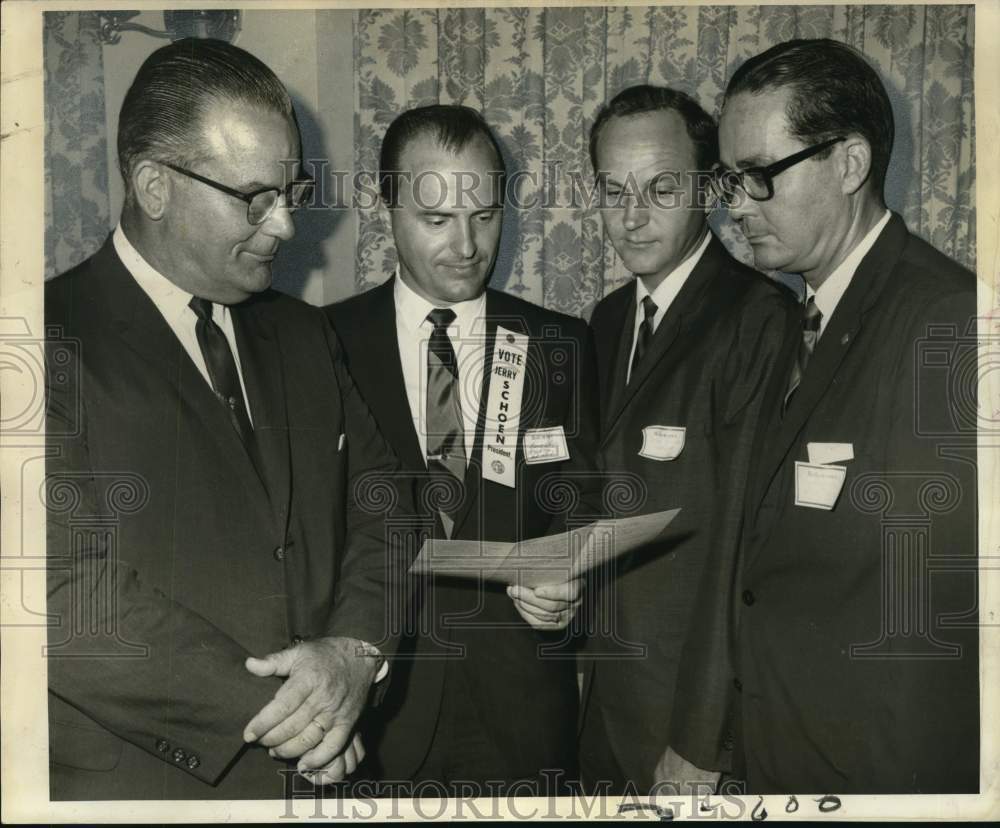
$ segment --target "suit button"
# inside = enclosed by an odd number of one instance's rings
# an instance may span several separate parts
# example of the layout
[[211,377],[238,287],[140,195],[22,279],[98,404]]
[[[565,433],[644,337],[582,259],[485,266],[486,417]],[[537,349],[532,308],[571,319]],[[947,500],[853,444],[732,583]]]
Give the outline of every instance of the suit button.
[[163,753],[167,753],[170,749],[170,744],[164,739],[159,739],[156,744],[156,748],[158,752]]
[[733,681],[734,688],[739,692],[743,691],[742,690],[742,683],[739,678],[734,678]]
[[285,548],[282,546],[277,546],[273,552],[273,556],[276,561],[282,561],[285,557]]
[[173,751],[172,758],[174,762],[179,764],[184,763],[187,758],[186,752],[182,748],[178,748]]
[[292,646],[296,646],[304,641],[303,637],[298,635],[293,635],[290,640]]
[[195,755],[190,755],[187,759],[186,763],[188,768],[193,770],[200,766],[200,759]]
[[744,590],[742,594],[742,599],[743,603],[747,606],[752,606],[755,602],[755,596],[751,590]]

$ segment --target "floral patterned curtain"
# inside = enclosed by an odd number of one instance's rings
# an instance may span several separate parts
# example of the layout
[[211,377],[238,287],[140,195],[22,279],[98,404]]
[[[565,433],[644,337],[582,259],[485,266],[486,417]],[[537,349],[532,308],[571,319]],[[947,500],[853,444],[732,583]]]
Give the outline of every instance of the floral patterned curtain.
[[109,204],[103,57],[98,32],[98,12],[45,12],[44,17],[45,122],[45,273],[48,278],[70,268],[96,251],[109,233]]
[[[623,87],[644,82],[673,86],[693,95],[716,116],[728,78],[743,61],[777,43],[795,37],[831,37],[860,48],[881,73],[896,107],[897,139],[889,185],[891,206],[900,211],[911,229],[968,267],[975,268],[975,174],[973,100],[974,8],[970,5],[913,6],[727,6],[361,10],[355,16],[355,170],[376,171],[379,143],[388,123],[403,109],[427,103],[462,103],[482,110],[508,153],[508,168],[527,171],[520,209],[507,211],[504,248],[492,285],[563,312],[587,317],[597,301],[628,278],[604,236],[599,216],[570,199],[573,179],[589,183],[588,131],[599,106]],[[391,242],[375,208],[356,211],[358,225],[355,285],[359,292],[383,280],[395,265]],[[749,247],[723,215],[713,215],[712,223],[736,255],[749,261]],[[558,191],[546,190],[545,172],[557,166]]]

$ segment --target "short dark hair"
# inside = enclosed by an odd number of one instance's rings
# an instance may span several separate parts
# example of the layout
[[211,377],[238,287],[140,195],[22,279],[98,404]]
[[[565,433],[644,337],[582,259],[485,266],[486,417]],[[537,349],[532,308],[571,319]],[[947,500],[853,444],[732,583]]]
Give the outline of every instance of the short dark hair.
[[891,104],[885,88],[876,71],[857,50],[844,43],[829,39],[795,39],[777,45],[743,63],[730,79],[725,95],[727,101],[739,93],[755,94],[788,86],[793,91],[785,111],[792,134],[804,142],[815,144],[836,136],[853,133],[862,135],[871,147],[872,158],[870,176],[875,193],[881,198],[894,139],[894,123]]
[[389,126],[382,140],[379,163],[379,186],[382,199],[389,206],[395,206],[399,188],[395,186],[397,174],[404,172],[400,167],[400,159],[407,145],[416,138],[427,135],[433,137],[442,148],[456,154],[462,151],[477,138],[483,140],[494,152],[498,177],[499,194],[502,199],[506,170],[500,146],[482,115],[474,109],[461,105],[436,104],[413,108],[405,111],[395,118]]
[[590,130],[589,149],[593,169],[597,172],[597,150],[600,133],[611,118],[624,117],[660,111],[675,111],[683,118],[689,136],[694,144],[698,169],[708,170],[718,161],[718,135],[716,122],[695,99],[680,91],[666,87],[644,84],[629,87],[621,91],[601,107]]
[[291,99],[286,89],[266,65],[248,52],[225,42],[211,39],[185,38],[157,49],[143,63],[125,96],[120,112],[117,141],[119,166],[128,191],[131,185],[130,178],[138,159],[147,158],[188,166],[205,157],[200,153],[197,133],[204,115],[212,104],[225,101],[243,102],[280,113],[297,125]]

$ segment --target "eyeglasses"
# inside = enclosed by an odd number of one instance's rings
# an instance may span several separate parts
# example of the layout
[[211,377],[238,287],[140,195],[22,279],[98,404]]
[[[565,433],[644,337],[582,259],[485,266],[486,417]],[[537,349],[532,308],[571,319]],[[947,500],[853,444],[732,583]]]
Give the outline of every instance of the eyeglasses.
[[724,205],[731,206],[735,201],[740,190],[755,201],[766,201],[772,198],[774,194],[773,178],[782,172],[844,140],[846,136],[840,136],[820,143],[795,153],[764,167],[751,167],[744,170],[730,170],[718,164],[712,171],[713,175],[711,185],[715,194]]
[[247,220],[252,225],[259,225],[268,219],[282,200],[291,211],[306,205],[310,199],[315,185],[314,180],[307,177],[294,180],[287,184],[283,189],[274,187],[264,188],[247,193],[234,189],[208,178],[168,162],[161,162],[167,167],[183,175],[200,182],[247,203]]

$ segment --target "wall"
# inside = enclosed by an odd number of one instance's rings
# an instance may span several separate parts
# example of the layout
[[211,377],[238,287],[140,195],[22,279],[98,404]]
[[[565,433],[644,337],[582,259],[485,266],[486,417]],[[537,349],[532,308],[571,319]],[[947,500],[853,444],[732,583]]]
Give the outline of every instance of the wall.
[[[261,59],[280,77],[293,97],[302,133],[306,159],[326,159],[330,170],[353,171],[353,12],[349,10],[305,11],[245,10],[236,44]],[[274,286],[320,306],[352,294],[356,222],[349,210],[316,210],[296,213],[297,239],[283,247],[275,263]],[[123,200],[123,184],[118,174],[115,141],[120,107],[130,83],[144,59],[167,41],[136,32],[123,32],[120,43],[103,46],[110,201],[113,221],[117,220]],[[146,11],[133,21],[158,30],[163,30],[162,12]],[[318,67],[324,67],[324,77],[318,77]]]

